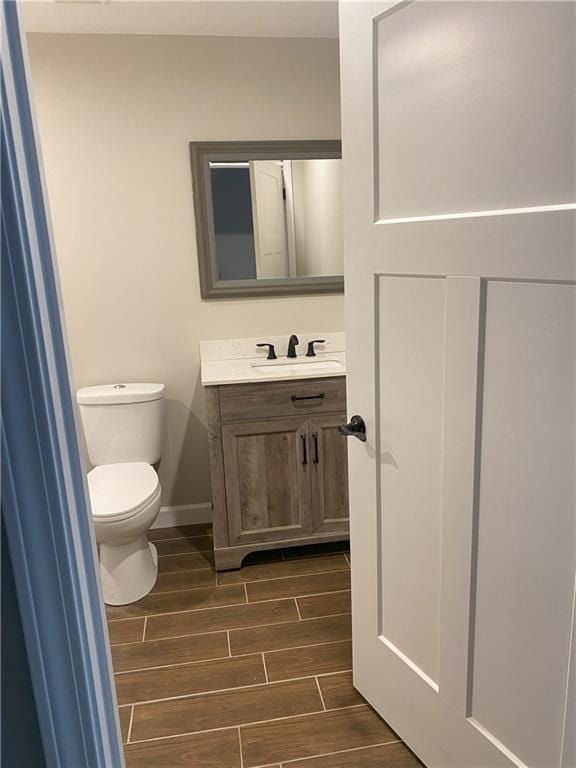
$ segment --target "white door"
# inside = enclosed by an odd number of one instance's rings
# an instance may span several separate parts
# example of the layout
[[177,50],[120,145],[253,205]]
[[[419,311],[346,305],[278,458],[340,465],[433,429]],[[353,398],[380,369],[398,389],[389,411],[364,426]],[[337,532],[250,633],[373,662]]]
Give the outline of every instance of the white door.
[[282,165],[276,161],[250,161],[250,171],[255,247],[257,278],[287,277],[289,273],[283,174]]
[[366,444],[349,437],[355,685],[428,766],[564,768],[576,765],[574,684],[575,510],[576,286],[574,178],[574,2],[413,2],[393,6],[347,0],[341,3],[341,47],[349,415],[360,414],[368,427]]

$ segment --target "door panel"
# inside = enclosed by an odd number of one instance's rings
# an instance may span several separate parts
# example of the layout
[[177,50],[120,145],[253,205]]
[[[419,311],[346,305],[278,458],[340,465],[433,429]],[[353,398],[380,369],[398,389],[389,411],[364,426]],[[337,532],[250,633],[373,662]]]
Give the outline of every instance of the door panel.
[[[529,765],[559,766],[570,634],[576,549],[574,474],[575,409],[576,291],[575,286],[491,281],[487,283],[477,544],[476,599],[471,716]],[[526,729],[526,722],[539,726]]]
[[310,512],[310,454],[307,419],[291,418],[225,424],[222,429],[230,542],[231,545],[258,541],[300,537],[311,531]]
[[258,160],[260,161],[250,161],[250,172],[257,272],[257,278],[287,277],[289,273],[283,174],[282,167],[277,161]]
[[430,768],[573,768],[575,722],[570,694],[574,690],[575,512],[576,224],[574,196],[574,2],[366,3],[341,0],[341,44],[348,409],[365,419],[368,442],[349,441],[355,685]]
[[380,505],[388,511],[382,519],[381,536],[381,633],[383,638],[403,654],[434,683],[438,682],[440,577],[443,446],[442,431],[444,396],[444,374],[446,303],[446,281],[442,279],[381,276],[379,280],[379,383],[378,402],[381,428]]
[[349,523],[347,441],[338,431],[338,426],[346,422],[346,413],[311,417],[309,423],[311,454],[312,524],[315,532],[332,532],[348,530]]
[[[379,153],[378,215],[380,219],[539,205],[546,199],[556,203],[573,202],[575,189],[575,114],[567,94],[574,90],[574,6],[570,3],[556,3],[552,13],[545,2],[499,2],[497,14],[491,3],[473,2],[452,3],[416,2],[399,12],[381,17],[376,27],[378,146],[395,148]],[[555,54],[545,67],[541,64],[552,40]]]

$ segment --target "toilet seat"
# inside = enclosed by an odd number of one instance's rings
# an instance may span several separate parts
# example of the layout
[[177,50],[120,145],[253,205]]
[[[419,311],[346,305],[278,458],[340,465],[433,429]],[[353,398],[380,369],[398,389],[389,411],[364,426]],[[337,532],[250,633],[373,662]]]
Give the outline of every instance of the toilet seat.
[[87,478],[93,518],[99,522],[114,522],[129,519],[145,509],[160,494],[160,484],[157,474],[151,465],[143,462],[128,462],[97,466],[89,472]]

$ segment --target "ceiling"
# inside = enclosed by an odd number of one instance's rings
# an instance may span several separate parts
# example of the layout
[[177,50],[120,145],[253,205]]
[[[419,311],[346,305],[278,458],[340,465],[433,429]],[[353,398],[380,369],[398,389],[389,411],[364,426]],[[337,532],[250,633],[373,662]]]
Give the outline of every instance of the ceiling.
[[21,5],[24,27],[27,32],[48,33],[143,34],[210,36],[338,38],[338,0],[104,0],[24,0]]

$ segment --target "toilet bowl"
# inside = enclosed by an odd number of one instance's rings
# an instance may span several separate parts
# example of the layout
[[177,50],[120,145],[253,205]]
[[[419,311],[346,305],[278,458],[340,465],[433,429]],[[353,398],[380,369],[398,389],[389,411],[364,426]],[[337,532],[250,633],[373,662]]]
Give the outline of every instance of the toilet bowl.
[[157,474],[151,465],[140,462],[99,465],[88,473],[88,485],[96,538],[100,548],[100,565],[101,579],[105,602],[111,605],[125,605],[141,599],[153,588],[157,578],[157,548],[147,540],[147,530],[157,518],[161,502],[161,489]]
[[154,465],[160,460],[164,419],[164,384],[145,383],[141,384],[112,384],[91,386],[79,390],[77,396],[89,458],[94,467],[88,474],[87,479],[96,538],[99,545],[100,570],[104,601],[111,605],[123,605],[135,602],[150,592],[157,579],[157,550],[147,539],[147,531],[157,518],[161,503],[161,488]]

